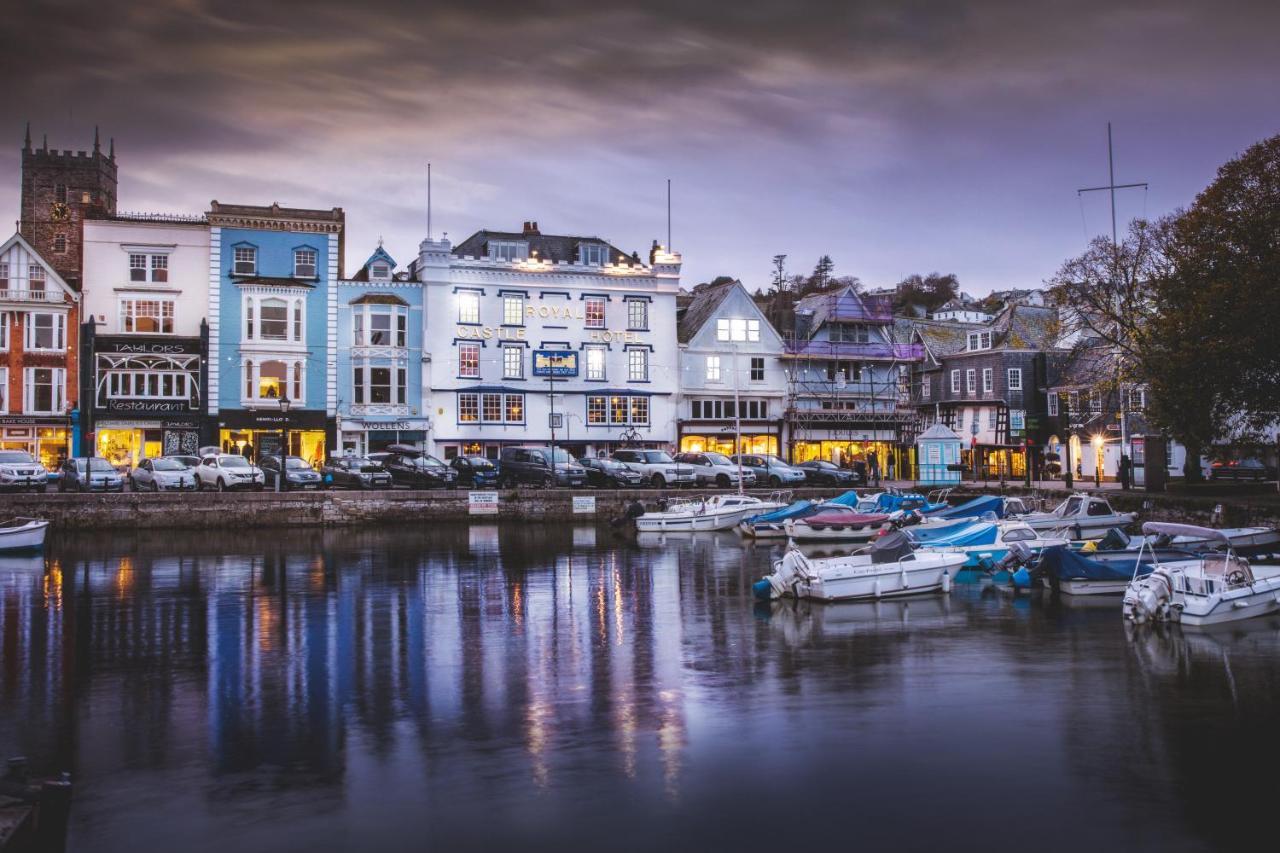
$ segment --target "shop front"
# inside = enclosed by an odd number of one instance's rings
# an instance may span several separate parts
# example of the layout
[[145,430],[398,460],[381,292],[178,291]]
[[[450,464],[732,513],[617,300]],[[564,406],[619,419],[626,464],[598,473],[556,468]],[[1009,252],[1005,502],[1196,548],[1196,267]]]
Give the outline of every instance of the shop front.
[[50,471],[56,470],[60,460],[72,455],[71,447],[72,431],[68,429],[68,418],[29,416],[0,416],[0,449],[26,451]]
[[287,413],[273,410],[234,410],[219,412],[217,442],[223,452],[242,454],[251,460],[280,454],[287,429],[290,455],[297,456],[317,467],[326,460],[326,432],[327,420],[325,412],[320,410],[293,410]]
[[843,467],[854,461],[867,461],[871,453],[877,456],[882,476],[888,476],[889,461],[893,460],[895,472],[902,470],[901,449],[892,439],[838,439],[798,440],[792,443],[793,453],[792,463],[797,464],[813,460],[827,461]]
[[425,449],[430,425],[428,419],[394,418],[339,418],[338,427],[339,442],[342,455],[354,455],[361,456],[382,451],[394,444],[407,445]]
[[780,455],[782,422],[744,422],[738,427],[731,421],[723,423],[708,423],[704,420],[679,423],[679,451],[689,453],[716,452],[729,456],[740,453]]
[[200,445],[201,422],[198,417],[170,418],[156,417],[115,420],[109,417],[95,420],[94,453],[119,467],[133,467],[139,460],[166,455],[196,455]]

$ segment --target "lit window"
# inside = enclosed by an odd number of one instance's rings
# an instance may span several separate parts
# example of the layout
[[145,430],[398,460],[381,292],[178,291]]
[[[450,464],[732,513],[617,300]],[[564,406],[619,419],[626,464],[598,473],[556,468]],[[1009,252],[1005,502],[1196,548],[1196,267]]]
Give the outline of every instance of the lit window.
[[258,367],[257,399],[276,400],[283,396],[286,392],[288,379],[288,369],[285,361],[263,361]]
[[706,356],[706,381],[711,382],[721,382],[720,356]]
[[644,349],[635,348],[628,350],[628,377],[629,381],[644,381],[648,379],[648,351]]
[[120,330],[124,333],[157,334],[172,334],[174,319],[174,301],[169,299],[130,299],[121,299],[120,308]]
[[631,424],[646,425],[649,423],[649,400],[647,397],[635,396],[631,398]]
[[468,378],[478,378],[480,374],[480,345],[471,343],[458,344],[458,376]]
[[604,298],[590,297],[585,300],[585,326],[588,328],[604,328],[606,323],[605,316],[605,302]]
[[243,275],[252,275],[256,273],[256,266],[257,250],[253,247],[235,247],[233,252],[234,264],[234,274]]
[[480,314],[479,293],[472,291],[461,291],[457,294],[458,316],[458,322],[465,324],[480,324]]
[[518,379],[523,378],[523,348],[515,346],[507,346],[503,348],[504,378],[513,379]]
[[605,363],[605,351],[603,347],[596,346],[586,347],[586,380],[599,381],[605,380],[606,376]]
[[294,277],[305,278],[314,278],[317,274],[317,253],[314,249],[304,248],[294,250]]
[[627,302],[628,326],[628,330],[648,330],[648,303],[642,300],[632,299]]
[[589,396],[587,399],[587,422],[590,424],[605,424],[607,421],[607,413],[606,398],[603,396]]
[[629,408],[628,403],[629,398],[624,396],[614,396],[609,398],[610,418],[610,424],[626,424],[628,421],[628,412]]
[[503,297],[503,325],[518,326],[524,325],[524,319],[525,313],[523,296],[508,294]]
[[760,321],[756,319],[736,318],[717,319],[717,340],[722,341],[745,342],[758,342],[760,338]]
[[474,393],[462,393],[458,395],[458,422],[473,423],[479,421],[479,395]]
[[503,395],[486,393],[482,395],[482,420],[485,422],[501,422],[503,410]]
[[505,422],[518,424],[524,422],[524,395],[518,394],[507,394],[505,397]]
[[1022,370],[1018,368],[1010,368],[1007,372],[1007,386],[1009,391],[1018,391],[1022,390]]

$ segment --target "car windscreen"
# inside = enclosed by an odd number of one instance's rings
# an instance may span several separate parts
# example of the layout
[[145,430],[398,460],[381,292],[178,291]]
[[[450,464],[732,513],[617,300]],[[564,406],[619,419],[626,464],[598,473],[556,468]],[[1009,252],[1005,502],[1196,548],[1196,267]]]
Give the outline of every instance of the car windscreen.
[[186,470],[186,466],[177,460],[160,458],[152,460],[152,466],[155,471],[174,472]]
[[736,463],[731,462],[727,457],[721,454],[709,452],[703,455],[714,465],[732,466]]
[[90,472],[103,473],[114,473],[115,469],[106,459],[94,458],[89,461],[89,468]]
[[816,461],[811,463],[813,467],[825,469],[837,469],[837,466],[833,463],[826,461]]
[[246,469],[250,467],[249,463],[243,456],[235,455],[222,456],[220,461],[221,467],[232,469]]
[[493,462],[487,459],[478,457],[466,457],[467,461],[473,469],[484,470],[493,469],[495,466]]
[[778,467],[784,467],[788,464],[776,456],[766,455],[761,457],[767,466]]
[[311,466],[306,461],[299,457],[288,457],[286,460],[286,468],[289,470],[310,470]]
[[34,464],[35,460],[30,454],[22,451],[0,451],[0,464]]
[[556,448],[554,452],[554,461],[561,464],[568,463],[573,461],[572,457],[568,453],[568,452],[561,448]]
[[674,461],[670,455],[662,451],[649,451],[642,454],[643,460],[648,463],[656,463],[658,464],[673,463]]

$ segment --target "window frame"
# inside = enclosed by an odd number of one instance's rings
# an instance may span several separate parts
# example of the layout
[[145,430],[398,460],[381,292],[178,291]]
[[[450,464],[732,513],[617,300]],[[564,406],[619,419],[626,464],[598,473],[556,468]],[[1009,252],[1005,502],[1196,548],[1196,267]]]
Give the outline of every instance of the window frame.
[[[65,353],[67,349],[67,315],[61,312],[41,311],[27,311],[24,323],[24,347],[28,352],[51,353]],[[37,321],[39,317],[51,317],[50,332],[54,345],[49,347],[38,346],[35,341],[38,332]]]
[[1022,368],[1008,368],[1006,380],[1007,382],[1007,389],[1010,391],[1023,391],[1022,378]]
[[[589,345],[584,347],[586,355],[586,372],[585,381],[595,382],[602,381],[607,381],[607,348],[603,345]],[[592,360],[598,356],[599,366],[599,371],[593,370]]]
[[[258,268],[258,250],[256,246],[248,245],[232,246],[232,275],[256,275]],[[248,265],[245,269],[240,268],[242,264]]]
[[503,374],[503,379],[524,379],[524,346],[506,345],[501,347],[502,352]]
[[502,295],[503,305],[502,326],[525,326],[525,296],[518,294],[506,293]]
[[[319,256],[318,250],[309,246],[303,246],[293,249],[293,278],[314,279],[319,278],[319,268],[318,264]],[[305,256],[310,255],[310,262],[306,263]],[[305,267],[310,267],[310,273],[304,271]]]
[[965,383],[966,395],[976,395],[977,381],[976,369],[972,368],[968,368],[965,372]]
[[457,325],[481,325],[481,309],[480,302],[481,292],[477,290],[461,289],[456,292]]
[[[477,379],[481,377],[481,344],[473,342],[458,342],[457,347],[457,378]],[[469,357],[473,352],[474,358]]]
[[982,368],[982,393],[987,394],[994,392],[994,368]]
[[[152,293],[124,293],[119,296],[117,302],[117,313],[118,333],[123,334],[152,335],[175,335],[176,313],[176,297]],[[154,302],[158,307],[158,314],[145,319],[155,319],[159,328],[157,331],[139,331],[137,326],[140,316],[137,311],[137,305]]]
[[625,300],[627,312],[627,331],[649,331],[649,301],[644,299],[630,298]]
[[[64,415],[67,405],[66,392],[66,369],[61,367],[50,367],[32,366],[24,367],[23,384],[23,412],[29,414]],[[37,387],[40,387],[36,380],[37,374],[43,371],[49,372],[50,405],[47,409],[36,406]]]
[[628,382],[649,382],[649,349],[642,347],[627,347]]
[[704,360],[705,364],[705,381],[708,383],[721,383],[722,379],[720,359],[720,355],[707,355]]
[[749,381],[754,382],[763,382],[766,378],[766,362],[764,356],[750,356],[749,377]]
[[596,296],[587,296],[583,298],[584,307],[584,327],[590,329],[605,329],[607,324],[607,301],[604,297]]
[[961,371],[958,369],[951,369],[951,393],[957,395],[961,393]]

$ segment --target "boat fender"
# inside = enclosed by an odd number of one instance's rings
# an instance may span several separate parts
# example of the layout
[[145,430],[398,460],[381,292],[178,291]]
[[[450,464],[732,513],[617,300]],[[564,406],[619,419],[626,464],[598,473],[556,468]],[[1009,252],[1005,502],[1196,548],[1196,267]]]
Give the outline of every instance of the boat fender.
[[904,590],[908,589],[909,585],[908,577],[906,569],[903,567],[900,572],[900,588]]
[[952,580],[948,570],[944,570],[942,578],[942,591],[945,593],[950,593],[952,584]]
[[882,594],[880,582],[878,579],[873,582],[873,587],[872,589],[874,598],[880,599]]

